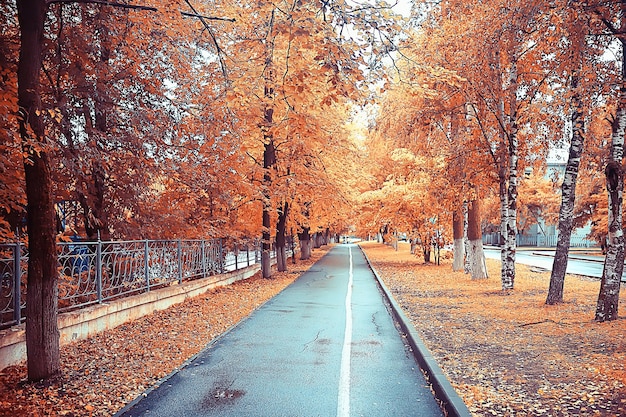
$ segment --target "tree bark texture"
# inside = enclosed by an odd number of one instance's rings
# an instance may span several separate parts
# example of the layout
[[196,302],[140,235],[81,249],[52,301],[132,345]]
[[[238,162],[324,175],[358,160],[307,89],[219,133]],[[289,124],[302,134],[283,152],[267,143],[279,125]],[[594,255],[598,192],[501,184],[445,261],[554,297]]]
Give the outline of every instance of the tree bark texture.
[[[620,287],[624,264],[624,238],[622,226],[622,207],[624,179],[621,164],[615,161],[610,161],[607,165],[605,172],[607,180],[607,186],[609,197],[609,220],[608,245],[603,272],[600,291],[597,304],[595,320],[603,322],[617,319]],[[619,115],[623,120],[621,129],[623,137],[626,122],[626,112]]]
[[[623,38],[619,36],[622,52],[620,87],[615,119],[612,124],[611,151],[610,158],[605,170],[607,191],[608,191],[608,243],[600,290],[597,303],[595,319],[601,322],[614,320],[618,318],[618,310],[620,287],[624,264],[623,204],[624,175],[622,166],[624,147],[624,137],[626,133],[626,43]],[[626,19],[622,18],[619,33],[623,33],[626,29]],[[626,0],[620,0],[622,15],[626,12]]]
[[270,171],[276,162],[274,142],[270,139],[265,143],[264,150],[264,171],[265,169],[263,184],[264,193],[262,219],[263,232],[262,233],[262,254],[261,258],[262,276],[265,278],[271,278],[271,225],[270,212],[272,207],[271,203],[270,190],[272,182],[272,177]]
[[51,182],[48,159],[44,146],[44,127],[40,114],[41,110],[40,87],[40,71],[42,63],[43,30],[47,4],[42,0],[21,0],[17,2],[21,38],[21,43],[18,70],[18,103],[19,109],[18,120],[23,149],[27,200],[27,222],[29,242],[29,259],[28,264],[26,338],[28,377],[31,381],[51,378],[60,372],[60,360],[59,334],[57,320],[58,280],[55,238],[55,215],[51,192]]
[[463,213],[462,209],[460,210],[455,210],[453,213],[453,240],[454,244],[453,259],[453,271],[460,271],[464,269],[465,256],[464,237],[464,224]]
[[472,279],[484,279],[488,278],[486,263],[482,242],[482,236],[480,224],[480,205],[478,200],[474,200],[468,204],[468,229],[467,236],[469,243],[469,250],[467,255],[470,260],[470,273]]
[[[582,63],[578,51],[572,53],[578,57],[579,68],[572,73],[570,84],[573,92],[571,117],[572,129],[572,135],[567,163],[561,189],[561,204],[559,213],[557,245],[554,258],[546,304],[552,305],[563,302],[563,295],[565,276],[567,267],[573,223],[574,205],[575,201],[577,177],[584,143],[584,125],[583,106],[580,93],[578,90],[579,78]],[[574,39],[575,45],[582,47],[580,40]],[[577,39],[582,37],[574,34]]]
[[[518,122],[517,117],[518,105],[517,100],[518,80],[516,48],[517,41],[515,32],[511,32],[507,52],[510,59],[509,78],[507,83],[508,108],[509,112],[506,124],[507,128],[504,136],[506,136],[508,168],[504,182],[506,186],[506,200],[501,197],[501,202],[506,202],[503,223],[505,223],[504,236],[505,243],[502,255],[502,272],[501,281],[503,290],[509,290],[514,289],[516,248],[517,222],[518,169],[519,153]],[[501,177],[500,182],[501,194],[504,190]]]
[[[97,23],[100,42],[99,60],[96,65],[96,79],[95,90],[93,95],[95,100],[94,107],[95,125],[96,131],[90,132],[95,141],[106,141],[109,134],[110,116],[113,101],[107,94],[108,89],[107,82],[110,82],[110,70],[109,63],[111,52],[111,38],[110,31],[107,25],[110,15],[108,8],[100,8]],[[107,186],[106,175],[106,169],[101,160],[96,159],[92,162],[91,183],[87,187],[92,202],[90,208],[93,218],[85,219],[87,233],[90,238],[96,238],[100,232],[100,237],[106,241],[110,237],[106,210],[105,195]]]
[[320,248],[322,245],[322,241],[323,237],[321,233],[322,232],[316,232],[313,237],[314,247],[315,248]]
[[311,239],[309,229],[308,227],[304,227],[302,232],[298,233],[299,243],[300,241],[301,255],[301,260],[306,260],[310,258],[311,254]]
[[471,270],[470,260],[467,255],[470,251],[469,244],[469,240],[467,239],[468,221],[468,202],[464,200],[462,209],[463,211],[463,243],[465,258],[463,265],[464,273],[469,274]]
[[278,216],[278,220],[276,230],[276,243],[277,265],[277,271],[282,272],[287,271],[286,241],[286,225],[289,207],[288,202],[285,202],[282,208],[279,209]]
[[265,278],[271,278],[271,224],[270,213],[272,209],[271,197],[272,179],[271,169],[274,169],[276,162],[276,150],[273,137],[270,130],[274,123],[273,118],[274,109],[273,102],[275,95],[275,90],[274,86],[275,78],[273,63],[274,37],[273,32],[274,16],[272,12],[270,23],[270,29],[267,35],[265,58],[264,83],[264,97],[266,101],[261,128],[263,135],[264,144],[263,163],[264,172],[262,189],[263,187],[262,238],[262,249],[261,264],[262,276]]
[[502,173],[503,169],[501,167],[501,172],[499,176],[500,203],[501,215],[501,277],[502,289],[508,289],[513,287],[513,282],[510,277],[514,277],[515,271],[514,266],[515,256],[514,254],[515,246],[512,246],[508,236],[512,232],[513,236],[515,235],[515,230],[509,231],[509,207],[506,180],[506,174]]
[[424,263],[430,263],[431,261],[431,237],[432,236],[428,235],[421,241],[422,248],[422,252],[424,260]]

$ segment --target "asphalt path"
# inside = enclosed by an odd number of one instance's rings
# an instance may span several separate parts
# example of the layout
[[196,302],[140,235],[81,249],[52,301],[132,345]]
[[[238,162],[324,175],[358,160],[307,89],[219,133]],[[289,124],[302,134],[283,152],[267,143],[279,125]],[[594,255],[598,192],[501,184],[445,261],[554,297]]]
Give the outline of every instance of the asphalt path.
[[[596,278],[601,279],[604,265],[604,256],[596,255],[586,255],[570,251],[566,273]],[[554,250],[516,250],[516,263],[532,266],[550,271],[552,270],[554,259]],[[485,248],[485,257],[493,259],[500,259],[501,249]],[[626,283],[626,272],[622,277],[622,281]]]
[[156,388],[117,414],[121,417],[150,416],[235,416],[276,417],[419,416],[426,417],[443,415],[410,350],[396,328],[372,273],[358,247],[354,245],[338,245],[291,285],[200,353],[183,368],[166,379]]

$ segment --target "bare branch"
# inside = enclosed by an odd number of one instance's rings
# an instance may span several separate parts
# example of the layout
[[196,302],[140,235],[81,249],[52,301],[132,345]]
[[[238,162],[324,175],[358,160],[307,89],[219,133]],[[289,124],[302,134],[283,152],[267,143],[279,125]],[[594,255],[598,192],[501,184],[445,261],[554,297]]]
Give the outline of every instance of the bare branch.
[[[194,14],[189,14],[190,16],[197,17],[201,22],[205,29],[209,34],[211,38],[216,49],[222,73],[225,79],[228,80],[228,74],[225,63],[223,57],[223,52],[211,28],[208,24],[206,20],[210,18],[208,18],[203,16],[198,13],[189,0],[185,0],[186,4],[190,7]],[[182,11],[181,14],[185,15]]]
[[237,20],[234,18],[214,17],[210,16],[199,15],[199,14],[180,11],[181,15],[189,17],[194,17],[209,20],[215,20],[231,22],[235,22]]
[[599,18],[603,23],[608,30],[614,35],[618,35],[619,33],[618,29],[613,25],[613,23],[603,16],[601,12],[597,9],[593,10],[593,11]]
[[46,3],[47,4],[61,3],[59,4],[69,3],[96,4],[122,8],[143,10],[152,11],[158,11],[158,9],[154,7],[127,4],[114,2],[103,0],[47,0]]

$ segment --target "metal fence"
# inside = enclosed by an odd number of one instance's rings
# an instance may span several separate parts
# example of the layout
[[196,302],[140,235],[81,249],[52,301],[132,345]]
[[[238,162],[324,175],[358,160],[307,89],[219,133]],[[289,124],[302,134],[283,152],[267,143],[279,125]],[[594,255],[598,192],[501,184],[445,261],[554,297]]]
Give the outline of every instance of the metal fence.
[[[519,246],[544,247],[556,247],[558,236],[556,235],[550,235],[546,236],[542,235],[522,235],[518,234],[516,237],[516,244]],[[570,247],[586,247],[586,248],[598,246],[597,242],[578,236],[572,236],[570,242]],[[502,241],[499,231],[494,233],[484,234],[482,238],[483,244],[488,245],[500,246]]]
[[[222,239],[208,240],[160,240],[57,243],[59,282],[59,312],[67,311],[177,283],[244,268],[260,261],[260,245],[257,241],[246,245],[231,245],[227,248]],[[0,329],[20,323],[25,317],[25,303],[28,250],[23,244],[0,244]],[[291,256],[294,247],[289,246]]]
[[[577,236],[572,236],[570,242],[570,247],[581,247],[586,248],[595,247],[599,246],[597,242],[583,237]],[[552,247],[557,247],[558,235],[552,235],[550,236],[545,236],[545,246]]]

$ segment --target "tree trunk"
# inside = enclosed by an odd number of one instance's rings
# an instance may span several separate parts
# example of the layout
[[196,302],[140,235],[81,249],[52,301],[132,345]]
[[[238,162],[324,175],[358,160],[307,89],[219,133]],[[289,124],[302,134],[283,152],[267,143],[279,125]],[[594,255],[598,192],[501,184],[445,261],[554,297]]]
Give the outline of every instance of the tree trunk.
[[429,244],[425,244],[422,248],[423,251],[424,263],[430,263],[431,261],[431,248]]
[[502,290],[514,289],[516,248],[517,222],[518,169],[519,149],[517,110],[518,78],[517,70],[516,43],[516,33],[510,33],[511,38],[509,41],[508,52],[511,62],[508,84],[508,88],[509,108],[507,140],[508,166],[508,186],[506,192],[507,196],[506,201],[506,221],[505,248],[503,256],[502,278]]
[[305,227],[302,232],[298,233],[301,251],[301,260],[306,260],[310,258],[311,254],[311,240],[309,231],[309,227]]
[[571,89],[574,93],[572,97],[572,111],[571,115],[572,129],[572,135],[567,163],[561,189],[561,195],[562,199],[559,213],[558,232],[558,240],[554,258],[546,304],[552,305],[562,302],[565,276],[568,262],[568,256],[573,225],[573,218],[577,178],[584,142],[584,121],[582,100],[578,87],[582,64],[578,47],[582,48],[582,37],[576,32],[572,50],[575,62],[580,66],[573,73],[571,77]]
[[[611,153],[605,171],[608,194],[608,245],[596,310],[595,320],[602,322],[618,319],[618,306],[621,280],[624,266],[623,202],[623,195],[624,181],[622,165],[624,146],[624,137],[626,133],[626,43],[623,38],[619,36],[622,52],[620,87],[615,119],[612,124]],[[626,32],[626,19],[621,19],[621,26],[618,33]],[[626,12],[626,0],[620,0],[622,15]]]
[[[100,8],[97,20],[97,27],[100,39],[99,60],[96,65],[96,88],[93,95],[95,101],[94,105],[95,127],[97,131],[94,142],[100,141],[105,142],[109,134],[111,106],[114,101],[107,95],[108,84],[110,78],[111,36],[107,23],[111,18],[110,12],[104,8]],[[101,239],[107,240],[110,238],[107,216],[105,210],[106,172],[105,167],[100,159],[92,160],[91,176],[91,184],[87,187],[91,196],[93,218],[89,220],[93,229],[88,237],[95,238],[100,234]]]
[[[276,152],[272,135],[268,132],[273,124],[273,108],[271,104],[267,104],[264,110],[263,126],[264,142],[263,166],[264,170],[263,183],[263,201],[262,224],[263,228],[262,235],[262,260],[261,265],[263,278],[271,278],[271,227],[270,212],[272,207],[270,190],[272,186],[272,176],[270,171],[274,166],[276,162]],[[274,79],[271,50],[267,52],[266,65],[264,95],[267,100],[271,101],[274,97],[274,89],[273,85]]]
[[[609,222],[608,245],[598,299],[595,319],[600,322],[618,319],[618,309],[620,286],[624,265],[624,238],[622,226],[622,206],[624,179],[620,161],[610,161],[605,169],[609,199]],[[620,135],[623,141],[626,124],[626,112],[620,109],[615,123],[620,123]],[[617,122],[620,118],[621,122]]]
[[472,279],[484,279],[488,278],[486,263],[482,242],[482,236],[480,222],[480,208],[478,200],[474,200],[468,204],[468,231],[469,251],[467,255],[470,260],[470,273]]
[[320,248],[321,246],[321,236],[320,232],[316,232],[313,236],[313,242],[314,248]]
[[468,202],[464,200],[462,208],[463,212],[462,211],[463,217],[463,247],[465,255],[465,259],[463,265],[464,273],[469,274],[471,271],[470,258],[466,255],[470,252],[469,241],[467,238],[468,222]]
[[42,0],[18,0],[17,5],[21,36],[21,43],[18,70],[18,103],[19,109],[18,120],[23,149],[27,200],[27,222],[29,241],[29,259],[28,263],[26,339],[28,374],[29,380],[40,380],[52,377],[60,372],[60,360],[59,335],[57,320],[58,285],[57,258],[55,242],[55,217],[51,191],[51,181],[47,154],[44,145],[44,126],[41,118],[40,77],[44,22],[47,4]]
[[[270,191],[272,180],[270,170],[274,165],[276,161],[274,142],[270,139],[264,146],[264,171],[263,189],[264,197],[263,201],[262,224],[263,228],[262,235],[262,251],[261,260],[262,276],[265,278],[271,278],[271,225],[270,212],[271,210]],[[269,117],[271,121],[271,113]]]
[[381,243],[386,244],[388,240],[387,238],[388,230],[388,225],[386,224],[380,228]]
[[[501,275],[502,289],[512,288],[513,283],[509,282],[510,277],[514,276],[514,263],[515,257],[512,251],[514,247],[510,246],[509,233],[509,209],[508,196],[506,182],[506,174],[502,173],[505,171],[501,168],[499,179],[500,204],[501,216],[501,255]],[[512,231],[513,239],[515,238],[515,231]]]
[[287,271],[286,241],[286,222],[288,214],[289,207],[288,202],[285,202],[283,207],[279,209],[278,216],[278,220],[276,230],[276,244],[277,266],[277,271],[282,272]]
[[432,240],[430,235],[427,235],[425,239],[422,239],[421,246],[422,244],[422,252],[424,260],[424,263],[430,263],[431,261],[431,240]]
[[464,224],[463,213],[462,209],[460,210],[455,210],[453,213],[453,239],[454,243],[453,260],[453,271],[460,271],[464,269],[465,256],[464,237]]

